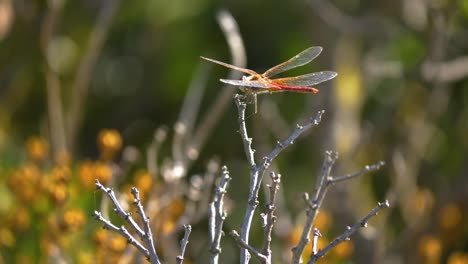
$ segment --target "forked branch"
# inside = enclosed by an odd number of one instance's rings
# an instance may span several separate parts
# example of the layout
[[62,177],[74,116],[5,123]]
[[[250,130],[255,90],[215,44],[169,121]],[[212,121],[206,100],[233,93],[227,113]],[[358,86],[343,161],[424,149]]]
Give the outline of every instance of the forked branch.
[[101,191],[110,199],[114,206],[113,211],[128,223],[134,230],[143,243],[142,244],[133,236],[128,232],[124,226],[119,228],[114,225],[108,220],[104,218],[100,212],[94,210],[93,216],[96,220],[101,222],[105,225],[102,228],[116,231],[127,239],[128,242],[133,245],[153,264],[159,264],[161,263],[156,252],[153,241],[152,234],[149,224],[149,219],[145,213],[139,197],[139,193],[136,188],[132,188],[131,192],[134,197],[134,204],[137,208],[137,212],[140,216],[144,224],[143,229],[139,227],[135,220],[132,218],[131,213],[126,212],[119,203],[117,198],[113,190],[104,186],[96,179],[95,182],[96,188]]
[[[293,254],[292,263],[300,263],[302,253],[306,245],[310,242],[309,237],[313,224],[325,197],[329,187],[336,183],[337,183],[352,179],[365,173],[375,171],[381,168],[385,163],[382,161],[372,165],[367,165],[358,172],[342,176],[335,177],[331,176],[331,171],[334,164],[338,157],[338,153],[331,151],[326,151],[324,161],[314,189],[314,191],[311,197],[309,197],[308,193],[304,193],[304,199],[307,206],[306,215],[307,215],[303,230],[298,244],[292,249]],[[314,232],[314,239],[318,238]],[[374,215],[376,214],[370,214],[369,218]],[[378,207],[383,209],[384,206]],[[383,204],[389,204],[387,202]]]

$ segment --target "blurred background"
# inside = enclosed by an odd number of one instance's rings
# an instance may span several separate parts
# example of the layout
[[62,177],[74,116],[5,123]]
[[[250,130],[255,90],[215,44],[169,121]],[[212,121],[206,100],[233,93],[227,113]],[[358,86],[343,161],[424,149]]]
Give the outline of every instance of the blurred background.
[[[328,254],[321,263],[468,263],[468,55],[468,1],[418,0],[404,1],[326,0],[292,1],[186,1],[52,0],[46,1],[0,0],[0,224],[0,263],[118,263],[144,262],[123,238],[99,228],[100,224],[91,218],[92,211],[106,209],[100,193],[93,191],[95,178],[129,196],[129,186],[138,186],[153,220],[158,249],[168,262],[172,261],[182,234],[181,224],[192,223],[194,228],[184,263],[206,263],[208,257],[206,207],[220,165],[227,165],[233,179],[227,195],[225,231],[239,229],[246,203],[248,168],[238,130],[236,107],[232,99],[236,88],[223,86],[217,79],[241,77],[226,69],[201,60],[199,56],[205,56],[262,72],[311,46],[323,46],[323,53],[310,64],[288,72],[291,76],[322,70],[337,71],[335,80],[318,85],[319,94],[282,93],[258,95],[258,112],[249,104],[247,123],[258,161],[272,149],[277,140],[284,140],[298,124],[303,124],[320,110],[326,110],[320,126],[304,134],[275,160],[271,168],[282,175],[281,194],[273,247],[274,263],[287,263],[290,258],[290,248],[297,243],[304,219],[303,191],[311,193],[326,150],[336,150],[340,156],[331,174],[337,176],[352,173],[382,160],[387,164],[381,170],[332,187],[315,224],[322,232],[322,246],[368,213],[380,201],[390,199],[391,207],[372,219],[368,227]],[[230,236],[224,236],[222,243],[221,263],[238,263],[238,249]],[[252,231],[252,245],[261,245],[262,232],[257,214]],[[262,194],[258,211],[262,212],[265,199]],[[112,213],[108,217],[119,223]]]

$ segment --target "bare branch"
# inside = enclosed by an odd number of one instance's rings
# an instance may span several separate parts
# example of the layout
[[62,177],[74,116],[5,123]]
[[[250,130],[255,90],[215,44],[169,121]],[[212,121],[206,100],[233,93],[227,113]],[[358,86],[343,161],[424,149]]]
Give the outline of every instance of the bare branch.
[[[246,154],[250,169],[250,174],[249,197],[247,207],[241,227],[241,237],[247,244],[249,240],[249,234],[253,217],[256,207],[258,204],[258,194],[265,171],[267,170],[274,158],[276,158],[282,150],[289,146],[304,132],[314,126],[318,125],[324,112],[324,110],[318,112],[316,116],[303,125],[298,125],[288,138],[282,141],[277,143],[275,147],[268,155],[263,158],[263,162],[258,166],[255,164],[254,151],[251,146],[252,142],[252,139],[248,137],[245,121],[245,112],[246,104],[241,99],[241,95],[236,95],[234,98],[236,104],[238,108],[239,119],[238,119],[240,128],[239,131],[244,147],[245,154]],[[241,250],[241,263],[248,263],[250,258],[249,254],[247,250]]]
[[139,237],[143,237],[145,235],[144,231],[140,228],[133,218],[132,219],[131,213],[126,212],[121,206],[118,201],[117,197],[116,197],[114,192],[111,188],[107,188],[100,183],[96,178],[95,182],[96,188],[106,194],[113,204],[114,206],[113,211],[123,219],[128,222],[137,233]]
[[223,208],[224,204],[223,200],[226,193],[228,184],[231,179],[228,171],[226,166],[222,166],[222,173],[219,184],[215,189],[215,193],[213,197],[213,201],[210,205],[209,216],[209,235],[210,245],[209,249],[210,255],[210,263],[214,264],[218,263],[219,257],[221,250],[220,245],[221,237],[223,233],[222,229],[224,221],[226,217],[226,213]]
[[145,234],[141,238],[145,243],[147,248],[148,248],[150,256],[149,257],[151,263],[154,263],[153,260],[157,263],[159,260],[154,245],[152,232],[150,226],[150,222],[149,217],[147,217],[144,211],[139,195],[139,191],[134,187],[132,187],[131,190],[132,195],[134,196],[134,200],[133,204],[137,207],[137,211],[140,216],[142,221],[143,221],[143,226]]
[[314,228],[313,232],[312,249],[312,253],[314,256],[317,252],[317,250],[318,238],[322,236],[321,235],[320,231],[316,228]]
[[305,200],[308,207],[306,213],[307,215],[303,230],[298,244],[292,249],[293,253],[293,258],[292,263],[300,263],[302,253],[305,247],[309,242],[309,237],[313,224],[325,197],[329,187],[336,183],[345,181],[359,176],[365,173],[378,170],[385,164],[381,161],[372,165],[367,165],[361,170],[355,173],[337,177],[331,177],[330,174],[333,166],[338,157],[337,152],[327,151],[325,153],[325,157],[320,174],[317,180],[312,197],[307,194],[304,195]]
[[95,219],[95,220],[99,221],[103,223],[103,229],[111,230],[116,232],[118,233],[127,239],[127,242],[131,244],[136,248],[144,255],[149,259],[150,254],[148,250],[137,240],[126,230],[124,226],[122,226],[119,228],[111,223],[111,222],[103,217],[102,216],[100,212],[96,211],[94,211],[92,215]]
[[237,94],[234,96],[234,100],[237,106],[238,110],[238,120],[240,129],[239,130],[240,135],[243,143],[244,149],[251,172],[252,174],[252,171],[256,170],[256,165],[254,155],[255,150],[253,149],[252,148],[252,138],[248,137],[246,125],[245,120],[246,103],[242,100],[242,95]]
[[113,190],[104,186],[96,179],[95,184],[97,189],[102,191],[111,201],[114,206],[113,211],[128,223],[133,228],[140,239],[146,244],[146,248],[141,245],[123,226],[120,229],[115,226],[109,221],[103,218],[100,212],[95,211],[93,215],[95,219],[104,223],[104,228],[108,228],[117,232],[127,238],[128,242],[135,246],[140,251],[145,255],[152,264],[159,264],[161,263],[155,251],[151,230],[149,224],[149,219],[146,215],[141,204],[138,191],[136,188],[132,188],[131,192],[134,197],[134,205],[136,205],[138,213],[140,216],[144,224],[144,231],[141,229],[132,217],[130,213],[126,212],[119,203]]
[[329,184],[334,184],[339,182],[348,180],[359,176],[368,172],[372,172],[378,170],[383,166],[385,165],[385,162],[381,161],[377,163],[372,165],[367,165],[361,170],[355,173],[342,176],[332,177],[334,178],[330,179]]
[[316,185],[314,189],[314,192],[311,198],[306,194],[304,197],[308,206],[306,213],[307,217],[304,226],[300,239],[298,243],[292,250],[293,254],[292,263],[300,263],[302,253],[305,247],[309,242],[309,235],[311,231],[313,224],[318,213],[318,210],[322,203],[326,193],[328,187],[327,180],[330,176],[331,170],[337,158],[337,154],[332,151],[326,151],[320,174],[317,179]]
[[287,139],[277,143],[274,149],[265,157],[263,162],[262,167],[268,167],[270,162],[283,150],[294,143],[295,140],[304,132],[311,128],[311,127],[319,125],[321,121],[322,116],[325,112],[325,110],[320,110],[322,111],[318,111],[317,115],[313,118],[310,119],[306,124],[302,125],[297,125],[296,128]]
[[177,264],[182,264],[184,259],[185,251],[186,247],[189,242],[188,238],[189,238],[192,229],[191,225],[184,225],[185,232],[184,235],[183,239],[180,242],[180,252],[178,256],[176,258]]
[[262,263],[269,263],[267,257],[262,254],[253,247],[245,242],[235,230],[234,230],[230,232],[230,234],[235,240],[239,246],[240,247],[245,249],[246,250],[247,250],[254,256]]
[[272,180],[272,184],[268,186],[270,190],[270,199],[266,207],[266,214],[262,214],[263,221],[264,235],[264,239],[262,251],[263,255],[267,258],[269,264],[271,261],[271,254],[272,256],[271,247],[271,243],[272,239],[271,234],[272,234],[273,226],[276,221],[275,211],[276,209],[275,203],[276,201],[276,196],[278,192],[280,185],[281,179],[281,175],[270,172],[270,176]]
[[356,232],[359,228],[363,228],[367,227],[367,223],[370,218],[378,214],[379,211],[384,208],[388,208],[390,205],[387,199],[386,201],[380,203],[373,209],[363,218],[359,222],[352,226],[347,228],[347,229],[343,234],[336,238],[332,241],[324,248],[320,250],[315,254],[313,253],[309,259],[308,264],[314,263],[321,257],[322,257],[330,250],[338,244],[350,238],[350,236]]
[[[255,163],[254,152],[252,148],[252,138],[248,137],[246,128],[245,117],[246,103],[241,100],[242,95],[236,94],[234,100],[237,106],[238,110],[238,120],[240,129],[239,130],[243,144],[248,164],[250,169],[250,173],[249,194],[247,206],[243,221],[241,227],[241,237],[244,242],[248,244],[249,238],[249,234],[252,221],[256,206],[258,205],[258,200],[257,200],[259,188],[256,187],[262,181],[258,179],[264,175],[259,176],[259,171]],[[250,259],[250,255],[247,250],[241,248],[240,257],[240,263],[248,263]]]
[[325,188],[327,184],[326,184],[330,177],[331,170],[334,164],[338,158],[338,154],[336,152],[330,151],[326,151],[325,154],[325,158],[322,166],[320,175],[319,176],[315,186],[313,195],[313,199],[311,200],[313,207],[318,209],[320,203],[325,195]]

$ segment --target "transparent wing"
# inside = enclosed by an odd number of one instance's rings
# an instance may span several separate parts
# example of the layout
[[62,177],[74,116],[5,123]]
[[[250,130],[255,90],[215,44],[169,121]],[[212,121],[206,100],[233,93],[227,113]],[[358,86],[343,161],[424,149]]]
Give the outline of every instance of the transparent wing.
[[271,87],[259,81],[254,81],[238,80],[224,79],[220,79],[220,81],[224,83],[229,84],[236,86],[252,87],[259,88],[269,88]]
[[296,55],[287,61],[277,65],[271,68],[264,73],[263,76],[268,77],[273,76],[282,72],[301,66],[306,64],[310,62],[318,56],[322,51],[322,47],[318,46],[313,46],[315,47],[310,47],[307,49]]
[[316,72],[298,76],[285,78],[271,79],[271,81],[277,84],[288,86],[313,86],[320,83],[330,80],[337,76],[337,73],[332,71],[322,71],[320,72]]
[[256,72],[249,69],[247,69],[239,67],[229,64],[223,62],[208,58],[204,57],[201,56],[202,59],[218,64],[223,66],[229,68],[245,73],[251,75],[259,75]]

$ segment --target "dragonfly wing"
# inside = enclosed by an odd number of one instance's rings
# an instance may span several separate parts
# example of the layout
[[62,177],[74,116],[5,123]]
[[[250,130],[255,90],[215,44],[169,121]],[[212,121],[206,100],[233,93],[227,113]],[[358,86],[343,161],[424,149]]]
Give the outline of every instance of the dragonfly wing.
[[271,87],[259,81],[254,81],[238,80],[224,79],[220,79],[220,81],[224,83],[229,84],[236,86],[252,87],[259,88],[268,88]]
[[315,47],[310,47],[307,49],[296,55],[287,61],[277,65],[271,68],[264,73],[263,76],[268,78],[269,77],[294,68],[304,65],[310,62],[318,56],[322,51],[322,47],[318,46],[313,46]]
[[245,73],[251,75],[257,75],[259,74],[252,70],[239,67],[226,63],[216,60],[213,59],[200,56],[202,59],[218,64],[223,66],[229,68]]
[[332,71],[322,71],[320,72],[316,72],[298,76],[285,78],[273,79],[271,81],[278,84],[288,86],[313,86],[320,83],[330,80],[337,76],[337,73]]

